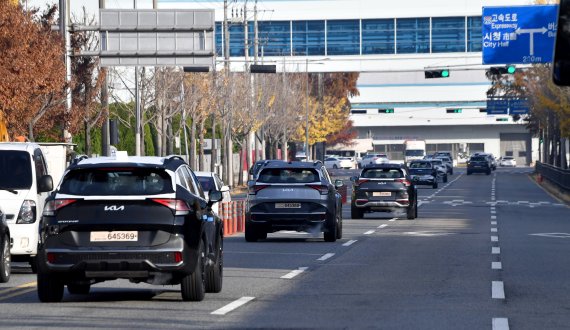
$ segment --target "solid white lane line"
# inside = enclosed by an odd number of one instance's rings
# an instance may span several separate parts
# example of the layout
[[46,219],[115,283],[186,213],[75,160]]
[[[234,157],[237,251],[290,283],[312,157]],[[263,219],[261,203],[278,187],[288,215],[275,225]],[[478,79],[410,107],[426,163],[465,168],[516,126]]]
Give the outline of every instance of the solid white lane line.
[[492,298],[495,299],[505,299],[504,286],[503,282],[501,281],[492,281]]
[[378,227],[380,229],[384,228],[388,226],[387,224],[383,224]]
[[324,261],[334,256],[336,254],[332,253],[328,253],[326,254],[316,260],[320,261]]
[[500,254],[500,247],[492,247],[492,254]]
[[493,270],[501,270],[502,268],[502,263],[500,262],[492,262],[492,266],[491,264]]
[[370,230],[366,232],[365,231],[364,235],[369,235],[375,233],[375,231],[374,230]]
[[511,329],[509,327],[508,318],[493,318],[492,321],[492,330],[507,330]]
[[494,242],[498,242],[499,239],[498,236],[491,236],[491,241]]
[[341,245],[347,247],[357,242],[357,240],[351,240],[347,242]]
[[211,314],[218,315],[224,315],[238,308],[255,299],[255,297],[243,297],[219,309],[212,312]]
[[491,232],[495,232],[496,233],[498,231],[497,228],[491,228]]
[[491,225],[497,225],[497,221],[491,221]]
[[291,271],[291,272],[283,276],[280,277],[283,279],[291,279],[302,273],[309,268],[307,267],[299,267],[299,269]]

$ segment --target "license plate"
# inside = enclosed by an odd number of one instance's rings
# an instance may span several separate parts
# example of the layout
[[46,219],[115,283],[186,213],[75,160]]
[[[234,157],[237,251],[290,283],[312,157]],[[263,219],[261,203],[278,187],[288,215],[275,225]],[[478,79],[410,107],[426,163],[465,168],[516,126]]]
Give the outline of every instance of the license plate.
[[111,242],[134,241],[138,241],[138,231],[111,231],[107,232],[90,232],[90,242]]
[[301,208],[301,204],[299,203],[276,203],[275,206],[275,208]]
[[391,196],[391,192],[373,192],[373,196],[376,197],[382,197]]

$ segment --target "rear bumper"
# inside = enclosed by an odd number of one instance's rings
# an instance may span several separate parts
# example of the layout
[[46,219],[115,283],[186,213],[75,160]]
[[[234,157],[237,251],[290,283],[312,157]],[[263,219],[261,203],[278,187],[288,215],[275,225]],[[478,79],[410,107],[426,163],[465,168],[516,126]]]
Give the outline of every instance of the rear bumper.
[[286,214],[282,213],[271,213],[251,212],[246,215],[246,221],[249,225],[253,225],[257,227],[264,227],[268,232],[282,230],[291,230],[302,231],[324,225],[326,222],[327,216],[327,212],[295,213],[290,213]]
[[417,176],[412,176],[412,182],[417,185],[432,185],[437,182],[437,177],[436,177],[429,175],[419,175]]
[[166,243],[159,246],[151,247],[122,248],[118,247],[112,248],[69,248],[49,246],[38,251],[39,268],[44,272],[73,273],[86,278],[142,278],[149,277],[151,273],[182,273],[189,274],[194,269],[197,258],[197,252],[188,248],[181,236],[176,236]]
[[355,200],[354,206],[358,208],[369,209],[373,210],[376,209],[382,209],[389,210],[409,207],[409,201],[403,201],[405,200],[397,201],[379,201],[359,200]]
[[8,224],[10,231],[11,237],[13,244],[11,250],[11,255],[27,255],[32,256],[36,255],[37,251],[38,241],[38,220],[34,223],[30,224],[22,224],[10,223]]
[[467,171],[471,172],[472,173],[478,172],[482,173],[486,173],[492,170],[491,169],[490,167],[467,167]]

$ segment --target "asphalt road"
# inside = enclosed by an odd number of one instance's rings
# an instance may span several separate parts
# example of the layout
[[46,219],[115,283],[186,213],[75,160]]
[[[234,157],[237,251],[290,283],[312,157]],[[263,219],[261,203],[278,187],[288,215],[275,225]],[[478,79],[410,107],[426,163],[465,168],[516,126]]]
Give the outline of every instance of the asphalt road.
[[[442,329],[567,329],[570,323],[570,208],[550,196],[529,179],[530,168],[500,169],[489,176],[478,174],[466,176],[464,170],[458,169],[447,184],[440,184],[440,189],[420,188],[419,218],[415,220],[400,219],[394,214],[382,213],[366,214],[362,220],[350,220],[350,206],[344,206],[344,237],[335,243],[325,243],[320,236],[289,232],[271,233],[266,241],[246,243],[241,233],[225,239],[224,289],[218,294],[207,294],[204,302],[181,302],[179,287],[167,287],[116,281],[96,284],[88,296],[65,294],[63,303],[39,304],[35,289],[35,277],[24,264],[16,265],[11,281],[0,285],[0,328],[7,328],[248,328],[323,328]],[[340,175],[350,176],[351,172],[339,172]]]

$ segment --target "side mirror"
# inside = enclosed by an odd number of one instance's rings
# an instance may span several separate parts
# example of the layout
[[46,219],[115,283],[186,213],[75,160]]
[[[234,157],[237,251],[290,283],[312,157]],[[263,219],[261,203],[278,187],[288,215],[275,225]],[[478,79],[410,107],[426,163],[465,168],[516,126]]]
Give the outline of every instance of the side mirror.
[[351,183],[352,182],[356,182],[358,180],[358,176],[353,176],[351,177],[350,178]]
[[48,192],[53,190],[53,180],[51,176],[49,175],[43,175],[39,180],[37,184],[37,187],[38,193]]
[[249,187],[253,187],[251,186],[255,185],[255,181],[254,180],[250,180],[247,182],[247,186]]
[[341,180],[337,180],[339,179],[335,180],[334,185],[336,189],[337,187],[337,189],[343,186],[344,184],[345,183]]
[[221,191],[213,190],[211,192],[210,190],[209,197],[208,206],[212,206],[213,204],[222,200],[223,199],[223,195]]

